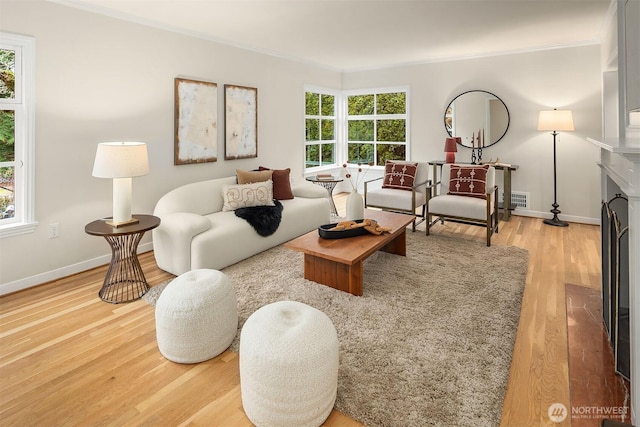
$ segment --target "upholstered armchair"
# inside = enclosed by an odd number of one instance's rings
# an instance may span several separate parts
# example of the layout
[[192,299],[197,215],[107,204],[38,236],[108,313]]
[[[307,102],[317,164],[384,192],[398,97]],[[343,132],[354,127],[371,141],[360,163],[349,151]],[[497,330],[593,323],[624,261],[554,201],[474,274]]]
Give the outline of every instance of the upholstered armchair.
[[[430,227],[440,220],[444,224],[445,219],[482,226],[486,227],[486,244],[490,247],[492,234],[498,232],[498,203],[497,199],[498,189],[495,183],[495,168],[488,165],[469,165],[443,164],[440,182],[430,186],[427,193],[426,212],[427,223],[426,235],[430,235]],[[436,190],[438,183],[440,187],[440,193],[436,195]],[[432,222],[432,216],[436,218]]]
[[[387,161],[385,165],[385,176],[364,182],[364,195],[365,207],[379,208],[383,210],[408,214],[415,216],[412,227],[413,232],[416,226],[425,220],[425,206],[427,198],[427,186],[432,182],[428,179],[429,168],[427,163],[400,161]],[[416,210],[421,207],[421,213],[417,215]]]

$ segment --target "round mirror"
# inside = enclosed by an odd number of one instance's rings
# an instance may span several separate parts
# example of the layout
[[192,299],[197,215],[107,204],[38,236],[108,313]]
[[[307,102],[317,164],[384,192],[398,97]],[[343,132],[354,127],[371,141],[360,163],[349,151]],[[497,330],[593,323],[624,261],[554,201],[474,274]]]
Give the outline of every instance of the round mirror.
[[508,109],[502,100],[492,93],[480,90],[471,90],[463,93],[455,97],[446,108],[444,119],[445,129],[450,136],[461,138],[461,145],[467,147],[487,147],[493,145],[503,138],[509,128],[510,117]]

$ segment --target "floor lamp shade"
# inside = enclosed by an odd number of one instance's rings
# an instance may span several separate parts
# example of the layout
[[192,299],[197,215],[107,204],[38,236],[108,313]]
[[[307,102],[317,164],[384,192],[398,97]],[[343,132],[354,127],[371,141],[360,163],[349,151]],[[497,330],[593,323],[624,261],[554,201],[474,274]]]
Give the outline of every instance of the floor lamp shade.
[[539,115],[538,126],[538,131],[574,131],[574,127],[572,113],[570,110],[561,110],[553,109],[555,110],[540,111]]
[[92,175],[96,177],[113,179],[113,217],[109,224],[116,227],[137,222],[131,215],[132,177],[142,176],[149,173],[149,166],[147,148],[146,144],[141,142],[108,142],[98,144]]
[[561,212],[558,208],[557,197],[557,193],[556,138],[559,131],[574,131],[574,126],[571,110],[555,110],[540,111],[538,122],[538,130],[543,131],[552,131],[553,139],[554,194],[554,202],[550,211],[554,216],[550,219],[545,219],[543,223],[550,225],[564,227],[568,226],[568,223],[559,219],[558,216]]

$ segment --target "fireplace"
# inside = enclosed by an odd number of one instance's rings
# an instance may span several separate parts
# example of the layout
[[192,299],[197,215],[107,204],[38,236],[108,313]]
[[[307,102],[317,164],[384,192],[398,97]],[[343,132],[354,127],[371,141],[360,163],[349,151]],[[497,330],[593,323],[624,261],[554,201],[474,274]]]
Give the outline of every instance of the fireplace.
[[618,0],[611,2],[611,20],[605,24],[601,55],[602,85],[602,133],[598,138],[586,138],[600,148],[601,197],[607,204],[602,213],[603,245],[603,298],[607,292],[608,306],[607,329],[617,356],[621,356],[616,362],[616,370],[629,379],[631,387],[630,403],[632,424],[640,426],[640,261],[640,215],[640,93],[638,84],[640,57],[638,25],[630,25],[640,12],[640,1]]
[[628,199],[619,193],[607,201],[603,201],[601,210],[602,276],[602,293],[604,322],[614,354],[616,365],[616,372],[630,381],[630,326],[629,309],[630,305],[629,294],[629,238],[628,215]]

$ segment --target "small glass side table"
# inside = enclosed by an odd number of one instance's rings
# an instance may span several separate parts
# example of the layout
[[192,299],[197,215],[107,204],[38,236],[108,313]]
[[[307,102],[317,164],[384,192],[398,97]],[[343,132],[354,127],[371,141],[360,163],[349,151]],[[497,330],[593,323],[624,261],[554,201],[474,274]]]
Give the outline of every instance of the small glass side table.
[[337,210],[333,199],[332,194],[333,190],[338,183],[343,181],[343,178],[338,177],[324,178],[320,178],[316,176],[310,176],[305,179],[323,187],[328,191],[331,211],[331,216],[336,217],[338,216]]
[[142,297],[149,289],[148,285],[137,256],[137,247],[145,232],[159,226],[160,218],[150,215],[131,215],[140,222],[119,227],[108,225],[104,219],[93,221],[85,226],[85,232],[90,235],[103,236],[111,246],[112,252],[112,258],[102,287],[99,292],[99,297],[104,301],[117,304],[136,300]]

